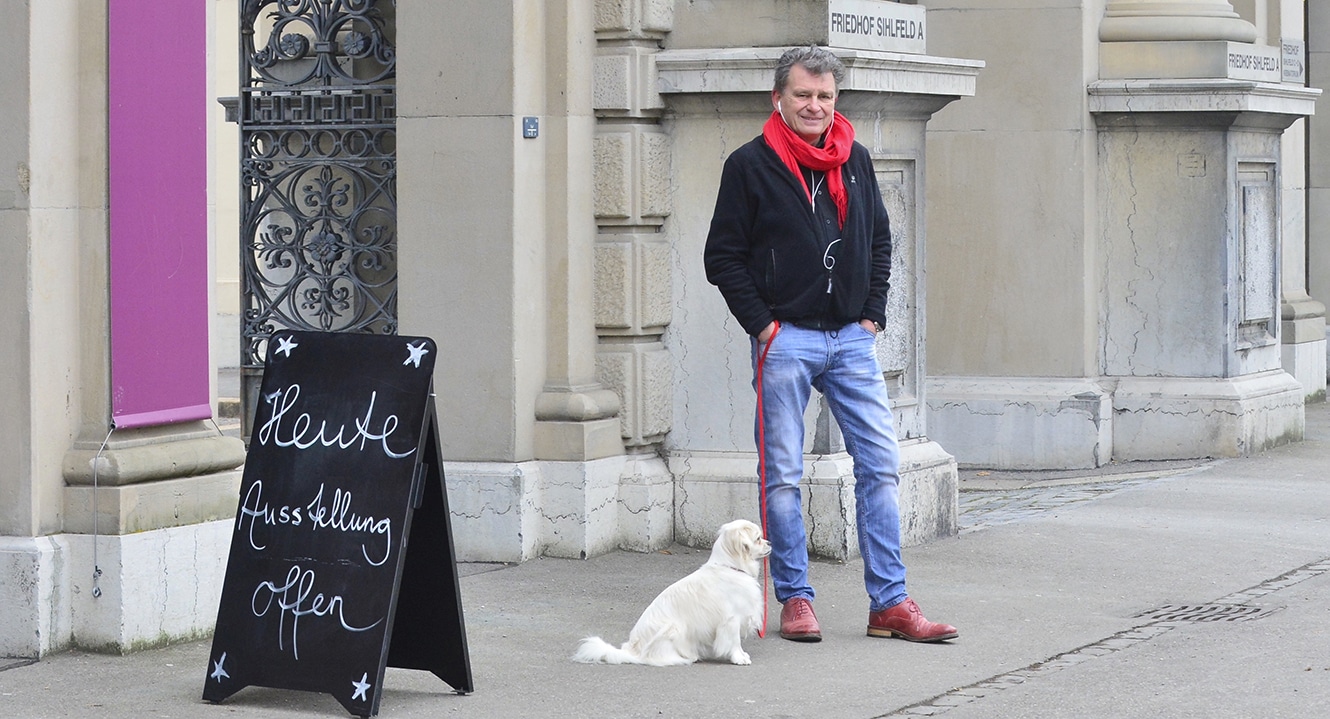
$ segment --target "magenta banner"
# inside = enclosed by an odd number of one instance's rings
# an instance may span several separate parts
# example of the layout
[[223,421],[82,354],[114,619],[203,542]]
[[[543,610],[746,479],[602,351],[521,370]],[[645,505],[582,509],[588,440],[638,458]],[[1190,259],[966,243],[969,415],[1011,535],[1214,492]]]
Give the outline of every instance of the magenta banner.
[[206,3],[151,0],[108,0],[108,48],[111,404],[114,427],[125,428],[211,418],[209,387],[208,279],[206,136]]

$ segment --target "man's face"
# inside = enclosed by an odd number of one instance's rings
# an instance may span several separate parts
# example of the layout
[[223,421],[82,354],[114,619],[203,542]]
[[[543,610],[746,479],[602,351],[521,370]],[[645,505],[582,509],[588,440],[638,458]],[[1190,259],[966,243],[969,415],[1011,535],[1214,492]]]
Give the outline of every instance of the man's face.
[[783,92],[772,91],[772,104],[780,113],[784,121],[793,131],[810,144],[815,144],[832,123],[837,91],[834,77],[831,73],[813,74],[800,65],[796,64],[791,67],[786,86]]

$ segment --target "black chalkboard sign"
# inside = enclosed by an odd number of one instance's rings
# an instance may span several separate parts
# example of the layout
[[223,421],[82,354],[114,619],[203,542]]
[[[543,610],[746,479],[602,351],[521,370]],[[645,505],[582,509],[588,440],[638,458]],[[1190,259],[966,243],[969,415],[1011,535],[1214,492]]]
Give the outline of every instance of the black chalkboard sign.
[[432,339],[417,337],[282,331],[272,335],[242,485],[203,698],[218,703],[248,685],[331,693],[353,716],[377,715],[386,665],[431,671],[462,694],[473,690],[440,454],[431,380],[437,349]]

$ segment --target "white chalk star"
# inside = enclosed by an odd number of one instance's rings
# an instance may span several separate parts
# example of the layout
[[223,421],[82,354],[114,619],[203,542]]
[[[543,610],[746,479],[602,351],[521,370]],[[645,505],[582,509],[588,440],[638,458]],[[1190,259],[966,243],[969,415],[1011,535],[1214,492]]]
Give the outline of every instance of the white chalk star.
[[225,678],[230,678],[228,673],[224,670],[223,665],[226,658],[226,653],[224,652],[219,659],[214,664],[214,670],[210,676],[215,680],[219,682]]
[[366,691],[373,685],[367,682],[367,672],[362,674],[362,678],[358,681],[352,683],[356,689],[352,697],[352,701],[359,699],[368,701]]
[[299,346],[294,340],[294,338],[286,337],[279,337],[277,338],[279,346],[274,352],[283,354],[289,358],[291,351]]
[[424,355],[429,352],[424,341],[418,345],[408,344],[407,349],[410,355],[403,363],[403,365],[412,364],[417,368],[419,368]]

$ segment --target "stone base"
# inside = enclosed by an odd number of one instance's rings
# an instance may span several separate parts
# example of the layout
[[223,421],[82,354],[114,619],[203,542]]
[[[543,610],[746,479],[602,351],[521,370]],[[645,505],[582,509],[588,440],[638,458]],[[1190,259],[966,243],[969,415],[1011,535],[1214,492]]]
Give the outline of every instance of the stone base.
[[[64,535],[70,547],[69,584],[73,610],[73,631],[76,645],[92,651],[126,653],[209,636],[215,624],[233,531],[233,521],[225,520],[126,535],[97,537],[97,565],[103,573],[94,583],[93,535]],[[100,587],[101,597],[94,597],[94,587]]]
[[624,457],[620,456],[587,462],[539,462],[541,480],[537,483],[541,496],[537,504],[540,514],[537,525],[541,554],[558,557],[583,559],[607,553],[617,548],[619,533],[618,493]]
[[857,501],[854,492],[853,462],[847,453],[829,455],[814,455],[800,487],[806,519],[805,526],[810,554],[841,561],[859,556],[856,515]]
[[[4,621],[0,621],[0,656],[31,658],[35,659],[68,648],[72,640],[72,623],[69,584],[70,550],[64,535],[42,537],[0,537],[0,607],[4,607]],[[90,565],[86,573],[91,574]]]
[[577,421],[540,421],[535,424],[534,447],[537,456],[566,461],[594,460],[622,455],[623,451],[620,420],[616,417],[595,420]]
[[619,547],[625,550],[643,552],[657,551],[666,547],[674,541],[674,479],[665,461],[654,455],[629,457],[623,468],[619,490],[618,509]]
[[[224,520],[120,535],[98,535],[94,560],[93,535],[67,534],[34,538],[0,537],[0,606],[6,607],[6,620],[0,624],[0,655],[37,658],[75,645],[86,650],[121,654],[209,636],[215,622],[230,544],[232,521]],[[94,568],[102,570],[100,576],[94,578]]]
[[100,438],[80,440],[67,452],[63,460],[63,473],[67,484],[83,486],[120,486],[165,479],[204,475],[230,470],[242,465],[245,460],[245,442],[233,437],[224,436],[212,421],[196,422],[117,430],[108,437],[104,449]]
[[1327,384],[1327,330],[1324,305],[1304,294],[1297,297],[1286,299],[1281,306],[1281,367],[1303,385],[1305,398],[1309,401],[1319,401],[1325,399]]
[[[1213,8],[1194,7],[1192,12],[1185,10],[1192,2],[1143,3],[1147,8],[1133,12],[1131,0],[1116,3],[1109,1],[1104,19],[1100,22],[1099,39],[1105,44],[1135,41],[1160,42],[1220,39],[1243,43],[1253,43],[1258,35],[1254,25],[1242,19],[1228,7],[1228,2],[1207,2],[1209,6],[1222,5],[1231,11],[1221,15],[1213,13]],[[1163,6],[1150,9],[1151,5]]]
[[1051,380],[1008,378],[929,378],[927,390],[930,434],[955,454],[960,466],[1024,470],[1093,468],[1114,461],[1185,459],[1250,455],[1303,437],[1303,386],[1289,374],[1278,370],[1232,378],[1106,378],[1102,384],[1088,380]]
[[[64,488],[65,504],[64,529],[70,532],[89,534],[130,534],[147,530],[189,525],[234,517],[237,510],[243,469],[237,469],[210,475],[161,480],[121,486],[100,486],[95,490],[90,486],[68,486]],[[95,524],[93,516],[94,505],[97,513]]]
[[[756,453],[724,452],[674,453],[670,459],[671,469],[676,476],[675,540],[691,547],[710,547],[721,524],[741,518],[760,523],[760,500],[756,474]],[[912,440],[901,443],[901,517],[902,545],[911,546],[957,533],[958,480],[955,460],[934,441]],[[854,482],[851,459],[845,453],[807,456],[805,467],[806,480],[801,484],[811,554],[842,561],[859,556],[855,520]]]
[[959,478],[956,459],[938,442],[927,439],[901,441],[901,530],[903,546],[915,546],[940,538],[956,536],[959,530]]
[[1058,379],[999,377],[963,378],[928,378],[926,386],[929,435],[952,452],[961,466],[1012,469],[1083,469],[1101,466],[1111,459],[1113,428],[1110,396],[1100,384],[1088,379]]
[[537,463],[481,463],[444,461],[443,468],[451,517],[455,556],[458,561],[519,562],[539,556],[538,538],[540,527],[538,520],[539,470]]
[[667,546],[673,539],[672,523],[673,479],[661,460],[655,457],[620,456],[586,462],[552,462],[496,463],[444,462],[444,467],[457,561],[521,562],[541,555],[584,559],[618,549],[650,551]]
[[1117,42],[1101,44],[1099,78],[1103,79],[1220,78],[1278,83],[1282,81],[1281,50],[1275,47],[1220,41],[1167,41],[1163,42]]
[[1297,380],[1281,369],[1234,378],[1120,378],[1114,397],[1114,459],[1121,461],[1187,459],[1206,457],[1232,457],[1252,455],[1273,447],[1303,439],[1305,425],[1303,387]]
[[[755,453],[711,453],[673,454],[668,464],[653,455],[623,456],[590,462],[444,463],[457,561],[521,562],[541,555],[584,559],[618,549],[653,552],[677,541],[689,546],[710,547],[721,524],[740,517],[759,522]],[[905,440],[901,446],[901,490],[903,543],[913,545],[957,533],[957,479],[955,459],[929,440]],[[852,465],[848,455],[841,453],[810,459],[805,496],[812,518],[809,524],[812,550],[819,556],[844,559],[859,555],[855,533]]]
[[1296,379],[1302,385],[1305,400],[1309,402],[1323,401],[1326,397],[1327,381],[1327,342],[1323,341],[1282,345],[1282,368]]
[[[675,450],[668,457],[669,469],[675,478],[674,535],[676,542],[693,547],[709,547],[715,540],[717,531],[722,524],[737,519],[746,519],[760,524],[759,493],[756,477],[757,459],[755,452],[691,452]],[[806,465],[805,474],[812,470]]]

